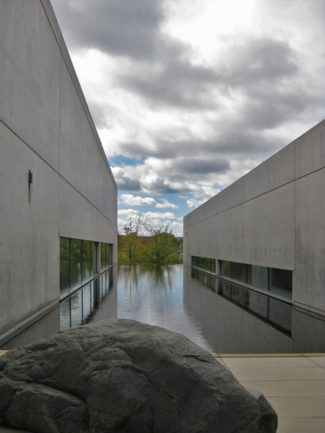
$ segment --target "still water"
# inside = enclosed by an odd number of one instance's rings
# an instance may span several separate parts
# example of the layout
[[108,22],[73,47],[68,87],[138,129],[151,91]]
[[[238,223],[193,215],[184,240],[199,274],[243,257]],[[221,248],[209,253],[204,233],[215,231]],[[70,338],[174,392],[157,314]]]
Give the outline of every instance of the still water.
[[89,283],[62,302],[59,307],[6,345],[7,349],[19,346],[56,333],[70,327],[107,319],[124,318],[131,319],[163,327],[182,334],[210,352],[223,353],[300,353],[325,352],[325,320],[303,310],[292,307],[288,302],[283,302],[240,286],[222,282],[216,277],[182,265],[166,266],[117,266],[102,273],[96,280]]
[[[120,266],[116,271],[116,288],[112,289],[91,320],[95,321],[114,316],[121,318],[132,319],[159,326],[181,333],[211,352],[222,353],[260,353],[325,352],[325,321],[306,312],[292,307],[290,304],[276,300],[262,294],[256,293],[239,286],[220,284],[216,278],[182,265],[170,266]],[[115,302],[116,310],[111,307]]]
[[184,335],[199,345],[207,350],[212,351],[212,347],[203,335],[201,328],[199,319],[196,319],[190,312],[184,304],[183,295],[183,265],[171,265],[169,266],[120,266],[118,272],[118,279],[117,283],[118,289],[118,317],[136,320],[146,323],[160,326]]

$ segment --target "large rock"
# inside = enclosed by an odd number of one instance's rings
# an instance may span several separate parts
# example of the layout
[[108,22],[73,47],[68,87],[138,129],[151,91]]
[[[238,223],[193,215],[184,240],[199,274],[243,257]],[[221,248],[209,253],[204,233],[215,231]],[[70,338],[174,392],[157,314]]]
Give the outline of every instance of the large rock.
[[40,433],[70,433],[75,432],[108,433],[215,433],[263,433],[276,431],[277,419],[276,414],[262,395],[255,396],[240,385],[228,371],[209,354],[182,336],[160,328],[126,320],[115,320],[71,329],[46,340],[13,350],[0,359],[0,425]]

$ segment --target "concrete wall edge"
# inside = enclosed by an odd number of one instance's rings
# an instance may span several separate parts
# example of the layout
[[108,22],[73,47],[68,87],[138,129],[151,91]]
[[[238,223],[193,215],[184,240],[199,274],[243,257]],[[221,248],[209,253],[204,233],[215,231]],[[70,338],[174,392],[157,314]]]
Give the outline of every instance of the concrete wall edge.
[[23,319],[8,330],[0,335],[0,347],[4,345],[7,342],[11,340],[22,332],[26,330],[56,308],[59,304],[59,299],[54,301],[34,313]]
[[52,6],[49,0],[39,0],[42,6],[60,50],[65,64],[79,98],[95,138],[95,140],[101,153],[105,160],[106,166],[114,184],[116,187],[116,182],[110,167],[102,144],[95,125],[90,111],[84,95],[78,78],[76,73],[60,28]]

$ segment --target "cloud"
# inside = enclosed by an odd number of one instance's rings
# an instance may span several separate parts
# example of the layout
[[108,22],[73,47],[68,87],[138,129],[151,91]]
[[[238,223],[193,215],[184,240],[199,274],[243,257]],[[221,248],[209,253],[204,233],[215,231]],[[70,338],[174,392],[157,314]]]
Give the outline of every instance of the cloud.
[[195,208],[199,206],[206,201],[206,198],[204,198],[200,200],[192,199],[190,199],[186,200],[187,207],[190,208]]
[[191,193],[198,197],[202,197],[211,196],[216,190],[213,185],[219,182],[226,171],[227,165],[215,161],[209,166],[205,160],[201,166],[202,161],[190,161],[186,159],[183,161],[177,159],[171,160],[166,160],[155,158],[148,158],[144,163],[133,166],[127,165],[112,169],[117,183],[120,190],[130,191],[127,189],[134,186],[135,178],[138,185],[138,190],[144,193],[152,195],[156,194],[177,193]]
[[[159,209],[174,209],[175,204],[158,198],[160,194],[185,194],[188,208],[197,206],[324,118],[325,106],[322,90],[325,86],[325,6],[322,0],[301,1],[283,0],[247,0],[246,4],[232,0],[228,2],[172,0],[52,0],[57,13],[106,153],[110,157],[121,155],[135,160],[130,164],[122,162],[112,167],[119,189],[127,194],[123,203],[129,206],[151,205]],[[235,4],[241,13],[233,14]]]
[[65,30],[66,37],[73,48],[84,49],[96,48],[117,56],[126,56],[136,59],[150,58],[156,55],[156,46],[159,35],[159,27],[164,20],[163,3],[159,0],[125,0],[121,1],[109,0],[54,0],[55,8]]
[[153,205],[157,202],[156,201],[153,197],[147,197],[135,196],[131,194],[122,194],[120,198],[121,202],[126,204],[130,206],[144,206]]
[[162,202],[156,204],[156,208],[159,209],[164,209],[168,208],[173,209],[178,209],[178,206],[173,203],[172,203],[165,199],[163,199]]
[[138,216],[139,214],[140,213],[136,210],[131,208],[127,209],[122,209],[118,211],[119,216]]
[[151,211],[140,213],[136,210],[130,208],[125,210],[119,210],[119,233],[124,233],[124,227],[130,223],[130,221],[136,222],[140,215],[141,221],[139,234],[144,235],[149,235],[148,229],[153,228],[162,228],[168,226],[172,229],[177,229],[177,233],[180,234],[181,233],[182,219],[177,217],[173,212],[151,212]]

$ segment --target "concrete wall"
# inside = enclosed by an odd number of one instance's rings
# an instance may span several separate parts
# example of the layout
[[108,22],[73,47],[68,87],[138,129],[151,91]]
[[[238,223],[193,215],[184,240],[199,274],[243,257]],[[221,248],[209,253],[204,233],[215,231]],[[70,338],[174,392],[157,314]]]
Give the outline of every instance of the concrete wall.
[[293,302],[306,308],[325,314],[325,137],[325,121],[323,121],[246,175],[202,205],[184,218],[184,263],[190,265],[192,256],[199,256],[291,270],[293,271]]
[[[0,339],[6,332],[10,332],[21,323],[51,308],[59,299],[59,236],[113,243],[116,250],[117,216],[117,188],[96,130],[52,9],[48,0],[2,0],[0,7],[0,197]],[[29,195],[28,171],[34,173]]]

